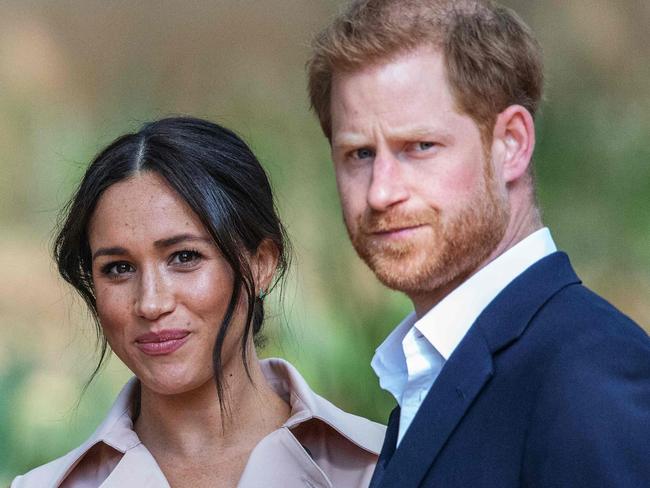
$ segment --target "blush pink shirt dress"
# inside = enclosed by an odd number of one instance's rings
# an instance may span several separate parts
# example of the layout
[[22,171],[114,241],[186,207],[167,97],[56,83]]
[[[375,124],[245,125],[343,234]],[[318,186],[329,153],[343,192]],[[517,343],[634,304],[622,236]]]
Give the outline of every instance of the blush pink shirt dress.
[[[290,417],[282,426],[262,439],[253,450],[238,484],[238,488],[362,488],[368,486],[385,434],[384,426],[343,411],[313,392],[294,367],[282,359],[261,360],[262,369],[269,384],[291,407]],[[133,399],[138,387],[138,380],[133,378],[125,385],[104,421],[86,442],[64,456],[14,479],[10,488],[169,488],[169,484],[152,455],[141,442],[133,429],[132,414]]]

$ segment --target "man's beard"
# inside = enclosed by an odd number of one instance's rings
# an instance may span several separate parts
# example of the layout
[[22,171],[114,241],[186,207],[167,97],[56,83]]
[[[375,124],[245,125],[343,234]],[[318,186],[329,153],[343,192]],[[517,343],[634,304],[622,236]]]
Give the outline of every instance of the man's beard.
[[[483,185],[471,201],[454,214],[444,219],[438,209],[432,208],[416,212],[405,212],[400,210],[366,213],[355,222],[354,229],[346,220],[346,226],[354,247],[357,252],[384,285],[412,296],[426,294],[439,290],[453,282],[463,280],[471,274],[483,263],[502,240],[509,220],[509,209],[506,196],[499,191],[493,176],[490,163],[485,163]],[[391,241],[375,237],[371,233],[379,231],[425,225],[425,229],[416,229],[416,238]],[[423,234],[431,234],[423,240]]]

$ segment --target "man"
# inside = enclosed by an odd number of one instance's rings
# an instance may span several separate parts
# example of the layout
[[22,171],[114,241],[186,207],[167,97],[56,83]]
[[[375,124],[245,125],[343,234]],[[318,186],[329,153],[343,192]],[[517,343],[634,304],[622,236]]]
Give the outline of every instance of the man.
[[377,487],[633,487],[650,486],[650,339],[636,324],[580,284],[565,254],[558,251],[536,205],[531,158],[535,143],[534,118],[541,98],[543,78],[540,49],[528,28],[512,11],[481,0],[357,0],[316,38],[309,66],[310,100],[330,143],[345,222],[354,248],[383,284],[407,294],[416,308],[379,347],[372,363],[382,387],[394,395],[399,406],[390,415],[387,437],[371,485]]

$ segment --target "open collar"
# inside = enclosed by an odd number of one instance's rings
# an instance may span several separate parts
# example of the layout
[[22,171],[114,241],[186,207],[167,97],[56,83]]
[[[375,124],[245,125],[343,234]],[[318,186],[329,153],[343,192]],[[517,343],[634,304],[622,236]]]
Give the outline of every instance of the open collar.
[[294,367],[286,361],[276,358],[260,360],[264,376],[276,393],[288,402],[291,408],[291,414],[283,426],[292,429],[304,422],[311,419],[316,419],[325,423],[341,435],[360,448],[378,456],[380,451],[384,435],[384,428],[368,419],[344,412],[327,400],[312,391],[306,382]]
[[494,299],[518,276],[534,264],[557,250],[548,228],[543,228],[534,232],[494,259],[467,279],[413,325],[425,337],[442,357],[447,361],[475,321]]
[[479,315],[500,292],[519,275],[535,263],[557,250],[549,229],[544,227],[526,237],[471,276],[419,319],[414,312],[410,313],[387,337],[377,349],[372,361],[371,366],[379,378],[380,386],[391,393],[400,405],[404,390],[409,380],[409,374],[404,347],[405,339],[409,333],[422,334],[428,343],[423,355],[432,348],[446,362],[450,357]]
[[[494,373],[493,356],[519,339],[539,309],[554,295],[567,286],[580,283],[565,253],[556,252],[536,263],[510,283],[481,314],[451,356],[430,390],[398,449],[388,445],[383,451],[373,478],[372,486],[387,487],[414,488],[418,486],[452,433],[484,386]],[[415,464],[412,459],[419,459],[423,461]],[[402,468],[410,465],[408,471]]]
[[[264,486],[281,487],[306,486],[302,484],[282,484],[285,479],[308,479],[313,487],[331,488],[331,483],[290,431],[302,423],[313,419],[327,424],[336,433],[347,439],[360,449],[378,456],[383,440],[385,427],[360,417],[346,413],[312,391],[302,377],[292,365],[282,359],[266,359],[260,361],[265,377],[273,389],[290,404],[291,410],[290,416],[283,426],[262,439],[254,449],[238,486],[244,488],[259,486],[259,472],[264,466],[273,469],[278,482],[273,484],[267,479]],[[132,378],[122,389],[103,422],[83,444],[66,455],[21,477],[21,487],[59,486],[70,474],[92,447],[101,442],[111,447],[122,454],[115,467],[101,485],[102,488],[123,488],[128,487],[149,488],[168,488],[169,485],[155,460],[133,429],[134,402],[139,386],[138,378]]]

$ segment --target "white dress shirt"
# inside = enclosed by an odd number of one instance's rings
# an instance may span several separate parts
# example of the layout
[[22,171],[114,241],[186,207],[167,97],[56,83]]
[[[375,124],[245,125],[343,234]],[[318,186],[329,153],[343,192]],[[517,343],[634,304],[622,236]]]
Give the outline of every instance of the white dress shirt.
[[418,319],[415,312],[408,315],[393,331],[377,349],[371,364],[380,381],[380,386],[392,394],[401,408],[397,445],[401,441],[429,390],[446,362],[480,314],[497,295],[515,278],[536,262],[557,250],[549,230],[545,227],[527,237],[485,266],[455,289],[422,317]]

